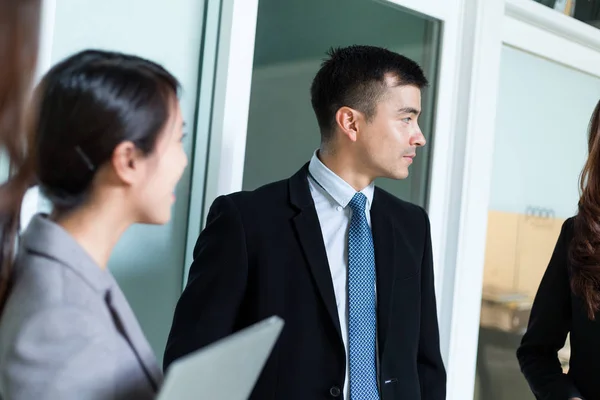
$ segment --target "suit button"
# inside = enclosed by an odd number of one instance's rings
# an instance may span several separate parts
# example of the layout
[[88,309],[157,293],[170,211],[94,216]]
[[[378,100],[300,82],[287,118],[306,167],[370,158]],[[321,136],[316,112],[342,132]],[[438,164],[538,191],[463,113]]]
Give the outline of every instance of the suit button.
[[331,387],[329,392],[332,397],[339,397],[341,393],[340,387],[334,386],[332,387]]

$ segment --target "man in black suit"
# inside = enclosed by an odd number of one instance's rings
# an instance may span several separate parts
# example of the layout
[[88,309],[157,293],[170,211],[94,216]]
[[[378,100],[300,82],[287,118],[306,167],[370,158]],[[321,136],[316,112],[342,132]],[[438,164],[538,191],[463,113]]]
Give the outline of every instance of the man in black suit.
[[312,104],[321,130],[321,145],[309,162],[290,178],[252,191],[218,197],[210,209],[207,224],[196,245],[187,287],[178,303],[164,358],[165,368],[174,360],[273,314],[284,318],[286,325],[253,391],[251,399],[308,400],[339,398],[355,400],[445,400],[446,374],[440,354],[429,221],[425,211],[374,186],[375,177],[406,178],[417,149],[426,143],[417,122],[421,109],[421,89],[428,83],[420,67],[409,59],[384,49],[368,46],[353,46],[332,50],[314,79],[311,89]]

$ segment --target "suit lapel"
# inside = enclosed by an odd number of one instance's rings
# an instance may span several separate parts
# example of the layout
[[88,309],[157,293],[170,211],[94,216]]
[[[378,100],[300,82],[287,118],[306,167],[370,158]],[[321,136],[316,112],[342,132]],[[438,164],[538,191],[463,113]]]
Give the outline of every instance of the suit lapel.
[[396,230],[392,221],[389,216],[385,212],[385,204],[381,204],[383,199],[378,196],[378,190],[376,189],[371,210],[371,218],[377,276],[377,295],[379,350],[381,357],[385,345],[388,327],[390,320],[394,286],[396,265],[397,261],[396,256],[396,252],[401,250],[396,235]]
[[132,349],[150,382],[156,393],[162,382],[162,373],[158,365],[154,354],[147,341],[132,311],[123,294],[115,283],[112,289],[108,292],[106,301],[111,312],[117,328],[127,341]]
[[331,275],[321,229],[314,203],[311,196],[307,179],[308,173],[308,163],[289,180],[290,200],[299,212],[293,219],[293,223],[316,286],[335,329],[342,343],[341,330]]

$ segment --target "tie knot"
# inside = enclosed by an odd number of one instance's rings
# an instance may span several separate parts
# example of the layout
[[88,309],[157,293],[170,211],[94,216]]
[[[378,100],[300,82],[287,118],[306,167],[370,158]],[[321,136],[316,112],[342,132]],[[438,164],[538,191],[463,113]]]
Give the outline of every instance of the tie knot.
[[354,213],[361,212],[359,213],[364,213],[365,211],[365,207],[367,199],[365,195],[361,192],[357,192],[353,197],[350,202],[349,205],[353,211]]

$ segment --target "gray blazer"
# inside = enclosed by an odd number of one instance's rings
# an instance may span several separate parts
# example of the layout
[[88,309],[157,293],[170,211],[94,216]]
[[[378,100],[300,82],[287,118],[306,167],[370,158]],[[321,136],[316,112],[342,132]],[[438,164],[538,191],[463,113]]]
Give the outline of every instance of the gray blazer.
[[154,398],[162,379],[162,373],[138,323],[122,292],[109,272],[100,268],[66,231],[43,216],[39,215],[34,217],[23,236],[16,262],[14,285],[0,321],[0,397],[6,400],[28,400],[59,399],[63,400],[148,399]]

